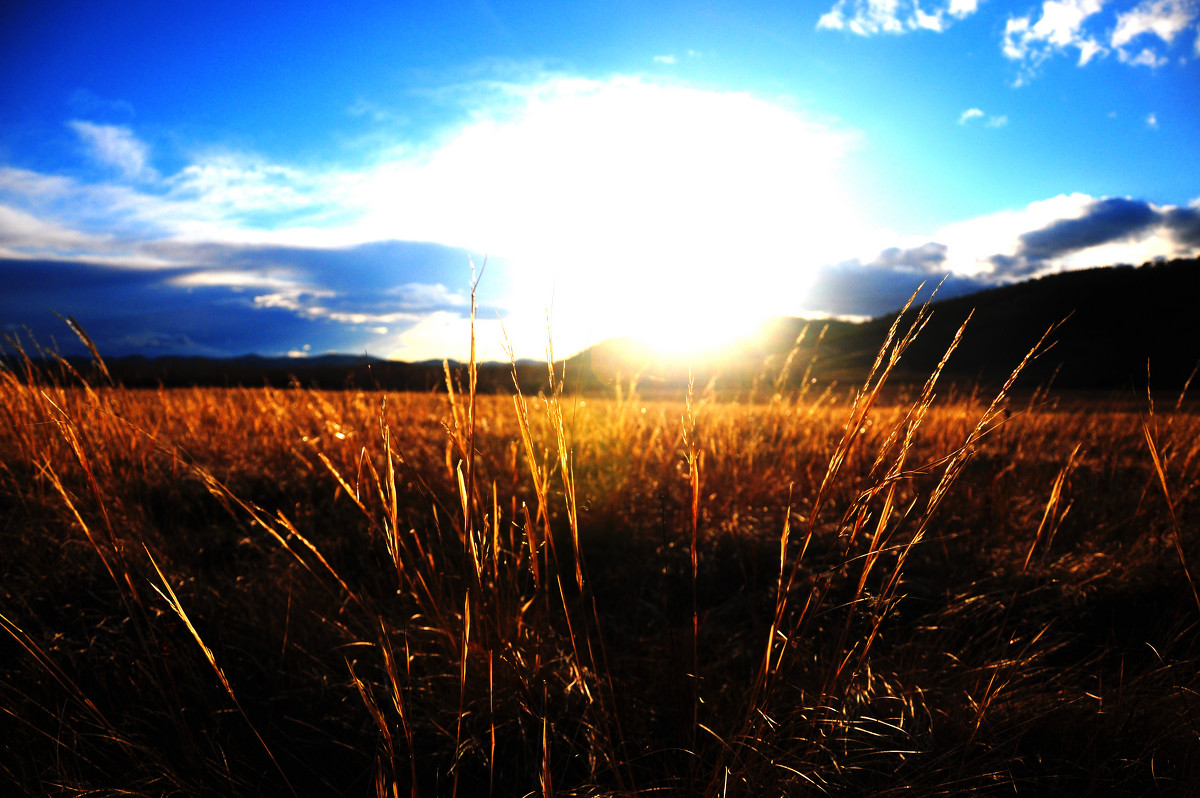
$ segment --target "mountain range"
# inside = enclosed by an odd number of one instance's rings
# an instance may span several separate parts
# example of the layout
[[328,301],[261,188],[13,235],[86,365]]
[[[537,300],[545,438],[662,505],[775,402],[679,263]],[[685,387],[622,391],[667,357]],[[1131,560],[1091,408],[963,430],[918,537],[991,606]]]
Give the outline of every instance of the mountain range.
[[[1025,367],[1020,384],[1028,387],[1051,384],[1066,389],[1144,389],[1148,381],[1153,388],[1177,389],[1186,383],[1200,362],[1200,260],[1188,259],[1073,271],[1046,276],[930,303],[928,322],[903,355],[891,379],[898,382],[922,382],[938,364],[962,323],[970,317],[960,343],[946,363],[943,380],[987,384],[1001,384],[1048,330],[1048,348]],[[609,339],[555,365],[568,390],[604,391],[635,378],[642,390],[677,391],[686,387],[690,370],[696,383],[739,395],[763,386],[796,388],[802,379],[853,384],[864,379],[899,311],[861,322],[783,318],[769,319],[752,337],[691,358],[691,363],[658,353],[629,339]],[[360,356],[335,354],[302,359],[247,356],[233,359],[124,357],[106,362],[115,381],[130,387],[197,385],[299,385],[321,387],[428,391],[444,386],[445,372],[442,362],[405,363]],[[511,390],[513,363],[483,363],[478,369],[480,391]],[[546,364],[522,360],[515,365],[523,392],[535,393],[548,387]],[[465,367],[453,362],[451,370],[465,380]]]

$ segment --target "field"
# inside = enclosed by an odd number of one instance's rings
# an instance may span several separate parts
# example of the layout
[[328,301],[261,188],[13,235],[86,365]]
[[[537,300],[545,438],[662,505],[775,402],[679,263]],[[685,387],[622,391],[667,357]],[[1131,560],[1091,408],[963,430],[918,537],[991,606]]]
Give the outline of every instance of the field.
[[886,378],[906,340],[899,329],[865,383],[718,401],[702,389],[652,401],[629,383],[608,395],[572,395],[551,375],[541,396],[475,395],[468,365],[437,395],[263,388],[127,390],[62,363],[0,371],[0,711],[0,779],[26,795],[552,795],[1061,794],[1188,794],[1200,781],[1200,609],[1189,558],[1199,558],[1200,416],[1185,395],[1080,397],[1024,386],[887,385]]

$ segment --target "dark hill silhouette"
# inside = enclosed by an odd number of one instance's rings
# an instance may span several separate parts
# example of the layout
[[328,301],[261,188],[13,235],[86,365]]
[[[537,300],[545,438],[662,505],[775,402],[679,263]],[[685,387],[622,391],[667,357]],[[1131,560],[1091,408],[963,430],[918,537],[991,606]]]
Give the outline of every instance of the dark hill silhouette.
[[[961,343],[946,366],[944,380],[1000,384],[1045,331],[1056,324],[1052,348],[1025,368],[1020,384],[1080,389],[1145,388],[1149,360],[1151,386],[1164,389],[1182,387],[1200,360],[1200,260],[1192,259],[1076,271],[1048,276],[935,302],[926,328],[902,358],[892,380],[922,382],[936,366],[963,320],[974,312]],[[854,384],[864,378],[897,314],[893,313],[863,322],[778,318],[767,321],[753,338],[710,352],[690,364],[701,387],[716,378],[718,388],[741,395],[756,387],[773,387],[784,372],[783,384],[796,388],[802,378]],[[234,359],[125,357],[107,361],[115,381],[130,387],[211,385],[280,386],[295,384],[333,389],[444,390],[444,368],[440,362],[406,363],[352,355],[328,355],[305,359],[269,358],[251,355]],[[687,384],[689,363],[664,357],[628,339],[610,339],[557,364],[569,390],[611,390],[615,384],[639,376],[642,389],[682,390]],[[513,366],[504,362],[479,364],[479,391],[511,391]],[[535,393],[548,387],[546,364],[525,360],[516,364],[523,392]],[[83,373],[91,373],[86,359],[69,359]],[[465,366],[452,363],[452,370],[465,385]],[[803,345],[795,347],[796,339],[806,330]]]
[[[1193,259],[1128,267],[1097,268],[1053,275],[935,303],[929,325],[902,361],[905,372],[923,375],[935,367],[958,326],[974,310],[963,340],[947,365],[949,373],[990,383],[1002,381],[1048,328],[1062,321],[1050,337],[1055,346],[1028,366],[1023,381],[1042,383],[1054,376],[1056,386],[1078,388],[1145,387],[1149,360],[1151,385],[1162,388],[1182,386],[1200,359],[1200,261]],[[863,324],[861,335],[881,341],[895,314]],[[865,362],[860,353],[846,364],[861,367]]]
[[[1021,379],[1024,385],[1044,384],[1052,379],[1059,388],[1104,389],[1146,386],[1147,359],[1153,388],[1179,388],[1187,380],[1200,358],[1200,260],[1191,259],[1132,266],[1097,268],[1051,275],[932,303],[929,323],[903,357],[893,379],[922,381],[937,365],[962,322],[974,311],[961,343],[946,366],[945,374],[954,380],[1002,383],[1044,332],[1058,324],[1049,339],[1055,345],[1027,366]],[[797,350],[787,382],[793,386],[811,363],[810,378],[856,382],[864,378],[897,314],[892,313],[861,323],[783,318],[767,323],[756,340],[743,346],[738,353],[720,352],[712,359],[724,365],[699,364],[696,381],[707,381],[715,372],[728,389],[748,385],[754,378],[774,380],[802,330],[809,328],[803,344]],[[621,342],[607,342],[579,355],[577,368],[598,385],[639,373],[665,386],[677,387],[686,383],[687,364],[673,363],[637,347],[622,348]]]

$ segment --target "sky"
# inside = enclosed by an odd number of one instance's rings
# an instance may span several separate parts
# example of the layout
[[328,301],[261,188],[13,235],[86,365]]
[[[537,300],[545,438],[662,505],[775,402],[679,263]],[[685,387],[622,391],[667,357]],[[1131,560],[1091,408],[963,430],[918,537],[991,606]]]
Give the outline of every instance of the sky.
[[336,351],[414,361],[468,357],[473,287],[479,358],[561,356],[616,335],[682,353],[744,333],[771,315],[867,317],[897,309],[923,281],[949,296],[1065,270],[1200,255],[1200,0],[825,0],[821,2],[563,3],[521,2],[64,3],[12,0],[0,13],[0,332],[70,351],[72,335],[56,314],[75,317],[105,355],[310,356]]

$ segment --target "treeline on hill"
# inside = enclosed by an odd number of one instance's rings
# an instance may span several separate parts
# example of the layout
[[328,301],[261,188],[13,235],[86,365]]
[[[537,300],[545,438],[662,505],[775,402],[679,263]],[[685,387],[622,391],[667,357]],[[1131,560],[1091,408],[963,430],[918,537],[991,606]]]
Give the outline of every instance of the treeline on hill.
[[[1001,385],[1021,358],[1047,331],[1053,348],[1026,366],[1020,383],[1027,387],[1053,385],[1073,389],[1180,388],[1200,363],[1200,317],[1192,304],[1200,292],[1200,259],[1179,259],[1133,266],[1104,267],[1057,274],[933,303],[926,332],[913,343],[894,373],[893,383],[919,383],[939,364],[945,344],[969,316],[968,331],[943,371],[949,380],[982,385]],[[800,381],[858,383],[871,367],[879,346],[900,310],[865,322],[777,318],[765,323],[756,337],[691,361],[666,358],[623,338],[602,342],[556,365],[566,391],[607,391],[634,378],[640,380],[642,390],[679,391],[691,379],[722,392],[753,398],[773,389],[797,387]],[[307,387],[368,390],[435,391],[445,386],[445,365],[438,361],[407,363],[364,356],[330,355],[300,360],[251,356],[228,359],[193,357],[123,357],[107,361],[113,380],[128,387],[236,386]],[[492,362],[478,365],[478,392],[509,392],[513,386],[513,364]],[[546,363],[524,360],[514,364],[522,392],[534,394],[549,387]],[[66,359],[83,374],[92,367],[87,358]],[[454,374],[465,376],[465,367],[451,361]],[[7,364],[17,367],[21,359],[9,352]]]

